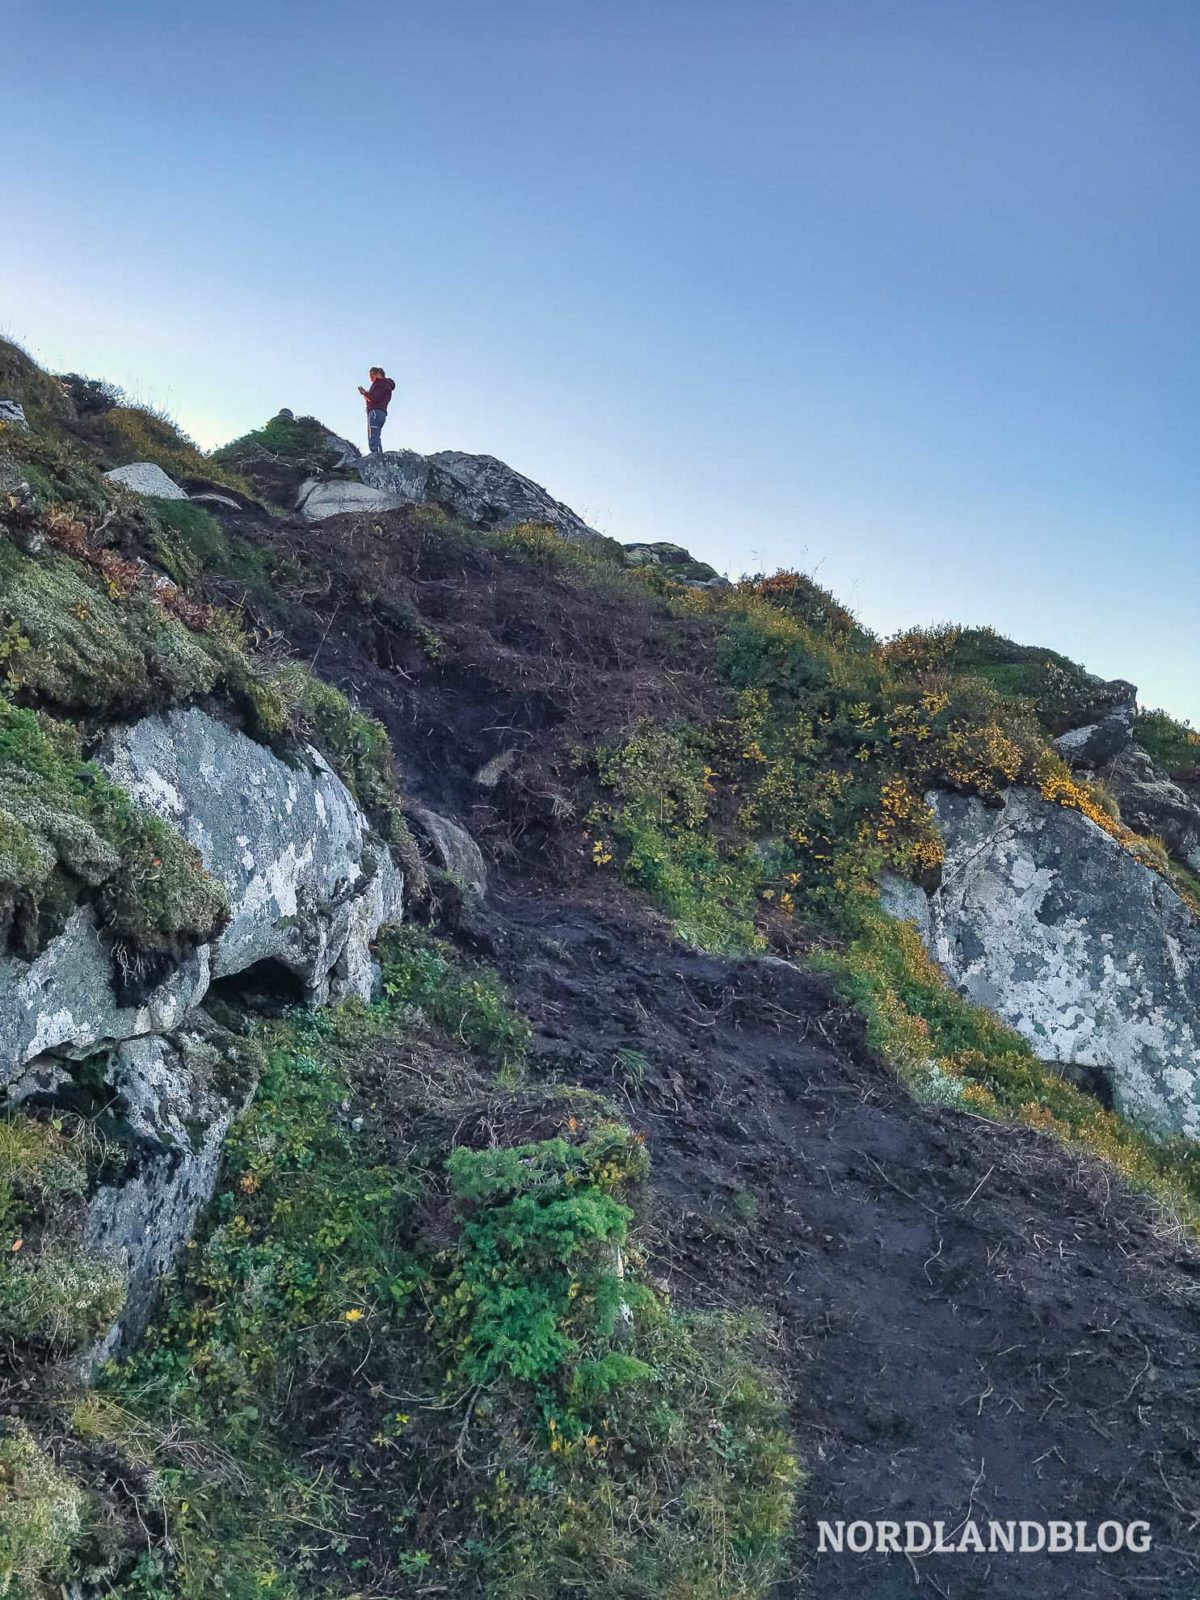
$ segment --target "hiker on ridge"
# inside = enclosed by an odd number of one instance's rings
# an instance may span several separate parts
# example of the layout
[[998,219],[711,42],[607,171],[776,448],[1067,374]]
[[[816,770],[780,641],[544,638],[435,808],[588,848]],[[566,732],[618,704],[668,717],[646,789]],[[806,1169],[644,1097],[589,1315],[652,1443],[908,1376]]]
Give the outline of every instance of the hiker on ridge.
[[374,366],[369,369],[370,388],[359,387],[359,393],[365,398],[368,426],[368,446],[371,453],[382,453],[381,432],[387,416],[388,405],[395,387],[393,380],[387,378],[382,367]]

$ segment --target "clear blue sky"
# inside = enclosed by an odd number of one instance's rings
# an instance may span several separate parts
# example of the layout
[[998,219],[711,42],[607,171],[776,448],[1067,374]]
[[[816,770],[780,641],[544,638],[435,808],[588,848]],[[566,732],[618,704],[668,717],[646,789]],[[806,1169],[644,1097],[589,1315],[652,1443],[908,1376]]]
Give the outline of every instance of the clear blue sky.
[[205,446],[251,428],[284,404],[357,435],[363,369],[381,361],[399,381],[388,443],[493,452],[530,474],[618,538],[675,539],[727,571],[803,565],[883,633],[927,621],[985,622],[1141,684],[1143,701],[1200,721],[1198,361],[1200,340],[1200,4],[1195,0],[540,0],[337,3],[6,0],[0,70],[5,146],[0,326],[51,365],[107,376],[172,411]]

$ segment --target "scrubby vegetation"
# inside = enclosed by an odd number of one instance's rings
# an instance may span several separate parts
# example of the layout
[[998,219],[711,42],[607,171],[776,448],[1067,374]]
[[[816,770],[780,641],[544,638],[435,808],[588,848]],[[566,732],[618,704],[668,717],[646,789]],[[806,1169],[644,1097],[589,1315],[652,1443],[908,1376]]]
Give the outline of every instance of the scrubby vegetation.
[[[108,1594],[132,1599],[410,1593],[439,1587],[506,1600],[548,1600],[571,1594],[638,1600],[683,1593],[701,1600],[750,1600],[765,1593],[785,1551],[797,1474],[775,1391],[753,1355],[761,1334],[751,1318],[680,1313],[648,1282],[635,1217],[649,1162],[643,1143],[601,1100],[582,1092],[519,1087],[527,1029],[492,974],[461,964],[445,946],[408,931],[384,949],[385,996],[376,1006],[271,1023],[262,1035],[268,1066],[254,1104],[230,1137],[220,1194],[142,1348],[60,1418],[72,1451],[100,1451],[109,1472],[144,1486],[121,1554],[107,1544]],[[69,1490],[73,1516],[21,1558],[29,1592],[86,1562],[83,1530],[104,1520],[103,1510],[48,1464],[37,1515],[49,1523]]]
[[1159,767],[1172,778],[1194,781],[1200,780],[1200,734],[1188,724],[1173,718],[1161,710],[1154,710],[1139,713],[1135,727],[1138,744],[1149,753]]
[[[718,657],[722,675],[734,692],[732,714],[703,729],[642,725],[626,743],[597,751],[592,765],[602,793],[590,813],[588,841],[595,866],[618,870],[662,901],[683,937],[722,952],[797,942],[837,976],[868,1018],[873,1039],[923,1096],[1038,1127],[1111,1162],[1124,1176],[1191,1220],[1200,1223],[1200,1161],[1187,1141],[1159,1142],[1135,1130],[1038,1059],[1024,1039],[951,991],[913,930],[881,912],[874,884],[885,867],[922,879],[940,865],[941,845],[923,795],[934,784],[988,797],[1015,783],[1029,784],[1055,803],[1076,806],[1188,895],[1187,879],[1154,841],[1140,840],[1114,818],[1099,794],[1073,776],[1045,740],[1057,717],[1047,685],[1086,678],[1051,659],[1038,680],[1022,678],[1022,691],[1042,684],[1043,704],[975,669],[984,646],[972,640],[964,665],[957,630],[917,631],[876,646],[831,599],[797,574],[744,582],[728,593],[683,596],[677,604],[713,614],[723,623]],[[986,651],[1006,655],[988,636]]]
[[289,413],[279,413],[260,428],[229,442],[214,451],[212,459],[218,462],[233,463],[246,451],[260,451],[287,457],[306,457],[312,455],[327,457],[326,465],[332,465],[338,452],[329,445],[330,432],[315,418],[308,416],[297,418]]

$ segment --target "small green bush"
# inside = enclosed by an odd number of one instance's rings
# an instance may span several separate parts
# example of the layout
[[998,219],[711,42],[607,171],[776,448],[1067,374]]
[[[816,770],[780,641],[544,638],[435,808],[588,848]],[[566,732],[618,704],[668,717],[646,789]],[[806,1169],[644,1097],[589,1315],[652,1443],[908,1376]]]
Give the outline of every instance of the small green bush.
[[1171,717],[1163,710],[1139,712],[1135,724],[1135,739],[1162,770],[1172,777],[1182,773],[1193,775],[1200,771],[1200,734],[1187,723]]
[[70,1575],[71,1555],[85,1528],[88,1503],[85,1493],[57,1465],[22,1424],[9,1421],[0,1437],[0,1594],[18,1600],[38,1600]]
[[[577,1096],[558,1112],[559,1135],[511,1143],[499,1131],[506,1118],[530,1115],[494,1085],[483,1102],[456,1103],[424,1076],[414,1086],[413,1111],[427,1126],[390,1159],[365,1145],[342,1110],[342,1061],[413,1037],[413,1007],[461,1018],[460,977],[444,949],[414,944],[384,957],[394,993],[378,1004],[274,1024],[259,1096],[231,1135],[220,1195],[140,1352],[76,1410],[76,1432],[118,1450],[150,1480],[171,1533],[174,1562],[147,1560],[112,1592],[122,1600],[339,1593],[389,1575],[501,1600],[552,1600],[577,1590],[608,1600],[654,1600],[672,1592],[712,1600],[761,1600],[781,1568],[797,1477],[777,1392],[752,1358],[757,1329],[735,1317],[685,1318],[648,1285],[631,1225],[648,1158],[639,1138]],[[313,1414],[331,1419],[341,1470],[328,1480],[307,1464]],[[455,1144],[482,1116],[497,1142]],[[503,1060],[489,1011],[477,1041]],[[187,1464],[172,1455],[184,1438]]]
[[59,1354],[74,1350],[96,1338],[110,1327],[123,1305],[126,1285],[122,1272],[111,1263],[52,1244],[35,1253],[26,1251],[0,1259],[0,1333],[26,1346],[47,1349]]
[[531,1037],[529,1022],[516,1011],[501,981],[490,968],[466,966],[445,943],[427,936],[408,924],[387,932],[379,944],[384,993],[390,1015],[400,1022],[407,1007],[414,1007],[470,1049],[475,1050],[499,1068],[509,1082],[521,1073]]

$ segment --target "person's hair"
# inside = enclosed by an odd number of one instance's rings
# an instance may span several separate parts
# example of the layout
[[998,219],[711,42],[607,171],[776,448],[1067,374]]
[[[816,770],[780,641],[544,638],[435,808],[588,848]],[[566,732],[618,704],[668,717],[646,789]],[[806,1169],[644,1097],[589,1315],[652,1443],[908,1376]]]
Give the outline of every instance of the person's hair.
[[381,366],[372,366],[369,370],[370,376],[378,376],[383,377],[387,375]]

